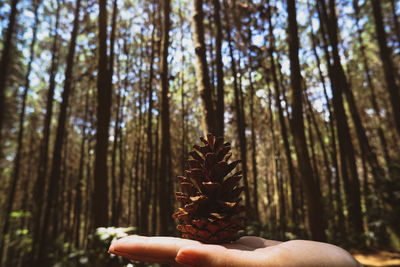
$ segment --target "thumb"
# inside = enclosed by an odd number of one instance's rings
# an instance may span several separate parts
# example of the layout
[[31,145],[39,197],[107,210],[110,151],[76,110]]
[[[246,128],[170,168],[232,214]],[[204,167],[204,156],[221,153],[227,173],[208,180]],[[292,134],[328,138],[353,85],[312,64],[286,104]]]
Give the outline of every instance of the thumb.
[[259,255],[252,253],[248,251],[244,251],[239,249],[229,249],[223,246],[217,245],[206,245],[202,244],[198,245],[184,247],[179,250],[175,259],[175,261],[179,263],[187,266],[206,267],[224,267],[228,266],[233,267],[239,266],[256,267],[262,266],[261,262]]
[[192,246],[184,247],[179,250],[175,260],[178,263],[190,266],[203,267],[213,267],[222,266],[226,261],[224,260],[226,252],[226,248],[220,246],[208,245],[196,245]]

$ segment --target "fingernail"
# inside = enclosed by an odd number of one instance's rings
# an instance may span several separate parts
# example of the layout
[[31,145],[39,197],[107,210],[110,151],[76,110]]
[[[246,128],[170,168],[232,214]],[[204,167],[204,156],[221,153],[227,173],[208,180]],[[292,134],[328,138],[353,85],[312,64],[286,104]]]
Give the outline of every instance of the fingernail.
[[191,254],[184,253],[179,253],[175,259],[175,261],[181,264],[192,266],[196,266],[197,262],[198,264],[198,259],[195,255]]

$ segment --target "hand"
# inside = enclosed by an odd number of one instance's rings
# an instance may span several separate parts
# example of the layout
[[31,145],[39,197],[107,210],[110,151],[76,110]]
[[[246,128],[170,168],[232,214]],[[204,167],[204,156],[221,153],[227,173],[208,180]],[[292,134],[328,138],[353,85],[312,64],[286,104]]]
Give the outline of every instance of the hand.
[[330,244],[312,241],[298,240],[283,242],[268,240],[258,237],[246,236],[241,238],[235,242],[230,244],[216,245],[204,244],[197,241],[171,237],[158,237],[128,236],[116,241],[110,246],[109,253],[125,257],[131,260],[138,261],[169,264],[173,266],[228,267],[235,267],[244,266],[249,267],[288,266],[330,266],[351,267],[361,266],[348,252],[336,246]]

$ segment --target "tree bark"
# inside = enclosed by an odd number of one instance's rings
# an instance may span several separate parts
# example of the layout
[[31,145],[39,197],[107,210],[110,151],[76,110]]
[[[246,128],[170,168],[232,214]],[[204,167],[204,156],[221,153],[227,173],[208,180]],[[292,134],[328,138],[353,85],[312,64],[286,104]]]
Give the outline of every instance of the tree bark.
[[[153,96],[153,86],[154,70],[155,48],[155,29],[156,31],[155,11],[153,11],[152,17],[153,23],[153,27],[151,35],[151,48],[149,76],[147,87],[148,100],[147,123],[146,131],[147,139],[147,148],[146,167],[147,187],[143,188],[144,192],[142,200],[143,201],[141,214],[145,214],[149,207],[151,196],[151,190],[153,179],[153,159],[154,161],[153,152],[153,115],[152,117],[154,103]],[[143,233],[148,234],[149,228],[149,216],[142,216],[142,221],[141,225],[143,229]]]
[[224,137],[224,79],[222,56],[222,41],[223,37],[220,13],[220,0],[213,0],[214,12],[214,21],[216,28],[216,34],[215,39],[216,45],[215,50],[216,48],[216,62],[217,84],[217,91],[216,112],[216,135]]
[[39,243],[40,245],[41,239],[43,210],[46,205],[43,201],[45,197],[45,188],[48,172],[48,158],[50,135],[50,129],[53,112],[53,102],[55,87],[56,87],[55,78],[58,67],[58,41],[59,37],[58,34],[60,15],[60,10],[61,6],[59,0],[57,0],[56,15],[55,24],[53,30],[53,40],[51,52],[52,55],[49,78],[49,86],[47,94],[46,109],[43,130],[43,136],[40,145],[40,150],[37,179],[34,186],[33,194],[34,204],[33,211],[34,223],[32,249],[33,261],[35,266],[40,266],[41,262],[37,262],[40,250]]
[[274,57],[274,53],[275,49],[274,47],[275,39],[273,33],[273,27],[271,17],[271,7],[268,0],[267,2],[268,4],[268,16],[267,16],[269,28],[269,46],[268,51],[273,84],[274,84],[274,89],[275,101],[278,112],[280,126],[281,128],[282,138],[284,145],[286,159],[288,166],[289,175],[291,192],[290,202],[292,208],[291,213],[292,220],[295,224],[298,218],[297,211],[296,195],[295,184],[295,172],[292,160],[291,151],[290,147],[289,140],[288,132],[282,106],[281,99],[281,92],[280,88],[281,86],[278,80],[276,63]]
[[[313,53],[317,64],[318,72],[323,91],[324,96],[327,103],[327,107],[329,115],[329,127],[327,122],[325,125],[328,131],[330,131],[331,159],[333,164],[335,181],[334,183],[335,189],[336,213],[337,214],[336,227],[337,231],[335,232],[339,238],[346,238],[345,220],[343,210],[343,204],[341,195],[341,187],[339,171],[339,166],[337,156],[335,126],[334,128],[335,120],[334,113],[332,109],[330,100],[328,96],[325,80],[324,76],[321,69],[321,61],[316,49],[317,43],[316,37],[314,34],[312,26],[311,28],[310,38],[311,40]],[[324,41],[324,49],[327,54],[327,45]],[[311,19],[312,15],[310,10],[310,24],[311,26]],[[321,27],[322,35],[325,31]],[[308,9],[311,10],[311,9],[307,1]]]
[[251,208],[251,204],[249,188],[247,176],[247,148],[245,133],[245,125],[243,120],[242,107],[240,100],[240,90],[237,79],[237,73],[235,60],[234,56],[230,30],[231,30],[229,25],[230,21],[228,10],[228,4],[226,0],[224,0],[225,15],[227,21],[226,30],[228,34],[228,39],[229,55],[231,59],[231,66],[233,81],[235,108],[237,128],[237,132],[239,141],[242,166],[245,197],[245,204],[249,217],[254,216],[253,212]]
[[117,212],[117,189],[116,166],[116,161],[119,139],[119,129],[120,131],[119,125],[120,123],[119,118],[120,120],[121,100],[122,88],[120,87],[118,91],[117,100],[116,115],[114,127],[114,137],[112,150],[111,169],[111,178],[112,182],[111,184],[112,190],[111,188],[112,204],[111,225],[116,226],[117,224],[118,219]]
[[[320,143],[325,167],[324,172],[326,172],[326,178],[328,186],[328,201],[329,211],[330,218],[334,219],[334,209],[333,202],[334,204],[333,194],[332,179],[333,175],[332,173],[331,164],[328,158],[324,141],[322,134],[318,126],[317,120],[316,120],[312,105],[310,102],[309,98],[305,95],[305,99],[311,121],[308,122],[313,125],[316,132],[319,143]],[[309,127],[311,128],[311,124]]]
[[107,8],[106,10],[107,0],[99,0],[99,56],[98,67],[97,86],[98,92],[97,96],[98,100],[97,111],[97,127],[96,136],[95,157],[94,180],[94,189],[92,211],[94,229],[103,226],[108,226],[108,169],[107,165],[108,145],[108,133],[109,129],[111,108],[112,88],[112,79],[109,67],[109,59],[107,55]]
[[388,150],[387,145],[386,139],[382,127],[383,122],[380,114],[380,110],[378,106],[376,91],[375,86],[373,82],[371,74],[371,70],[366,54],[364,42],[362,36],[362,29],[359,23],[360,18],[358,0],[353,0],[353,6],[355,11],[356,25],[357,29],[358,41],[360,46],[360,50],[366,81],[367,79],[367,84],[370,91],[370,101],[374,111],[376,119],[375,127],[377,128],[378,135],[382,148],[384,155],[385,160],[389,170],[391,161]]
[[204,37],[204,31],[203,20],[204,16],[203,7],[203,0],[194,0],[193,28],[193,33],[195,50],[196,64],[195,64],[198,89],[201,99],[201,105],[203,114],[202,119],[202,123],[203,131],[205,135],[209,133],[216,135],[217,133],[217,121],[215,120],[216,116],[213,103],[211,86],[207,61],[206,56],[206,47]]
[[[170,0],[166,0],[162,2],[163,17],[162,32],[160,59],[161,79],[161,137],[162,135],[161,144],[161,161],[160,169],[159,186],[163,187],[167,190],[160,190],[159,198],[160,220],[160,235],[166,235],[171,233],[173,223],[171,215],[172,214],[171,195],[172,184],[171,177],[172,172],[171,159],[171,153],[169,103],[169,95],[168,97],[169,87],[168,56],[170,22]],[[196,53],[197,57],[199,57],[198,52],[197,50]],[[194,2],[200,2],[202,1],[196,0]],[[198,41],[194,40],[196,44]]]
[[302,177],[303,186],[306,193],[308,213],[308,217],[312,238],[319,241],[326,241],[325,231],[325,225],[321,197],[318,193],[318,189],[316,184],[311,165],[306,141],[303,117],[302,90],[302,80],[298,55],[299,44],[296,14],[295,0],[287,0],[289,41],[290,74],[292,101],[292,129],[299,166]]
[[396,83],[395,77],[396,73],[394,69],[391,52],[387,44],[387,38],[383,23],[382,10],[381,5],[381,1],[377,0],[371,0],[372,7],[375,24],[375,29],[377,40],[379,46],[380,56],[382,62],[386,85],[390,96],[390,100],[392,108],[392,114],[394,118],[397,131],[400,136],[400,97],[399,87]]
[[257,160],[257,143],[255,129],[256,119],[254,115],[254,97],[255,93],[254,91],[254,87],[251,75],[251,71],[249,71],[249,76],[250,98],[250,107],[251,129],[251,154],[252,164],[253,186],[253,192],[254,210],[255,220],[259,221],[259,217],[258,184]]
[[[9,21],[7,29],[4,37],[4,41],[3,48],[0,61],[0,144],[3,144],[2,139],[2,133],[4,121],[5,113],[5,96],[6,84],[11,61],[10,59],[12,47],[12,41],[14,33],[18,10],[17,9],[17,5],[20,0],[11,0],[11,9],[9,17]],[[0,161],[2,156],[0,151]]]
[[[55,240],[58,233],[58,226],[57,217],[59,210],[60,203],[58,201],[59,183],[61,171],[61,159],[64,142],[64,138],[66,134],[67,114],[67,109],[69,105],[69,99],[71,92],[73,74],[74,60],[79,23],[79,16],[81,1],[77,0],[76,2],[73,26],[66,63],[64,86],[62,94],[62,101],[58,118],[58,124],[56,132],[56,136],[53,153],[53,157],[50,178],[50,182],[47,194],[47,203],[53,203],[46,206],[45,215],[43,225],[44,229],[48,229],[49,225],[53,226],[53,231],[52,235],[45,235],[50,238],[52,238],[46,241],[42,239],[42,243],[51,240]],[[53,220],[51,224],[50,219],[51,213],[53,213]],[[49,231],[43,231],[43,233],[48,232]]]
[[[9,229],[9,224],[10,214],[12,210],[17,186],[20,175],[21,155],[23,150],[24,123],[25,119],[26,103],[28,92],[30,88],[30,75],[32,67],[32,63],[35,57],[34,52],[37,36],[37,30],[39,22],[38,15],[38,10],[39,4],[37,1],[33,1],[34,9],[34,24],[32,30],[32,40],[30,46],[30,55],[29,62],[27,68],[27,72],[25,78],[24,90],[22,94],[22,104],[19,119],[18,129],[17,146],[16,154],[13,168],[11,184],[8,191],[9,191],[7,198],[5,211],[6,211],[3,224],[2,233],[2,238],[0,242],[0,259],[2,259],[5,236]],[[4,116],[3,115],[4,110],[1,110],[4,106],[0,100],[0,116]],[[1,143],[1,119],[0,117],[0,145]],[[16,15],[10,14],[10,18],[9,27],[11,26],[11,17]],[[2,80],[0,83],[0,90],[5,90],[1,85]],[[4,72],[0,72],[5,76],[8,71]],[[1,96],[2,92],[0,92],[0,98],[1,100]],[[5,53],[4,49],[2,53]],[[12,8],[17,8],[12,6]]]
[[[153,203],[151,211],[152,215],[152,226],[151,230],[152,230],[151,234],[154,235],[157,233],[158,219],[159,217],[157,211],[157,206],[159,198],[159,176],[160,178],[159,172],[155,171],[154,176],[153,197]],[[155,139],[155,170],[158,170],[159,162],[160,158],[159,154],[160,150],[160,144],[159,146],[160,140],[159,136],[160,122],[160,113],[159,111],[157,118],[156,128]]]
[[363,232],[362,223],[361,203],[360,198],[360,185],[356,166],[354,149],[346,116],[343,103],[343,92],[348,85],[344,71],[342,67],[338,50],[338,41],[337,20],[335,12],[335,2],[330,0],[330,17],[328,17],[326,6],[324,0],[319,0],[319,14],[321,27],[321,31],[326,27],[332,51],[333,65],[330,64],[330,54],[325,45],[328,68],[328,72],[331,82],[333,99],[333,108],[335,115],[338,134],[341,165],[341,173],[343,179],[349,213],[349,231],[353,234],[354,240],[361,238]]
[[[80,147],[80,156],[78,174],[78,180],[76,185],[75,194],[75,198],[74,221],[74,243],[76,248],[79,248],[81,243],[80,242],[81,217],[83,200],[82,189],[84,181],[85,154],[85,147],[88,138],[87,133],[87,122],[89,110],[89,90],[87,90],[85,94],[85,109],[83,122],[81,130],[82,134],[81,146]],[[85,186],[88,187],[88,185]]]

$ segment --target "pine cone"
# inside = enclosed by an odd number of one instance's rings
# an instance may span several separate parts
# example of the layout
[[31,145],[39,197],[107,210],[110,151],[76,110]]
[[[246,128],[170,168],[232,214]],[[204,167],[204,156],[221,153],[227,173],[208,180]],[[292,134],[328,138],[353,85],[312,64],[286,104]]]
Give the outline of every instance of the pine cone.
[[239,186],[239,182],[242,177],[239,171],[227,177],[238,164],[240,160],[227,163],[232,154],[230,152],[231,148],[230,143],[224,143],[223,138],[217,138],[208,133],[207,140],[202,137],[199,139],[206,145],[202,146],[194,145],[195,150],[189,153],[192,158],[187,161],[191,169],[185,171],[185,176],[178,176],[185,193],[180,192],[176,192],[176,199],[183,203],[184,207],[179,209],[172,217],[179,220],[178,230],[182,232],[182,237],[197,240],[206,243],[228,243],[234,241],[238,238],[237,232],[244,228],[243,222],[244,218],[239,215],[245,208],[239,203],[241,201],[240,194],[245,188]]

